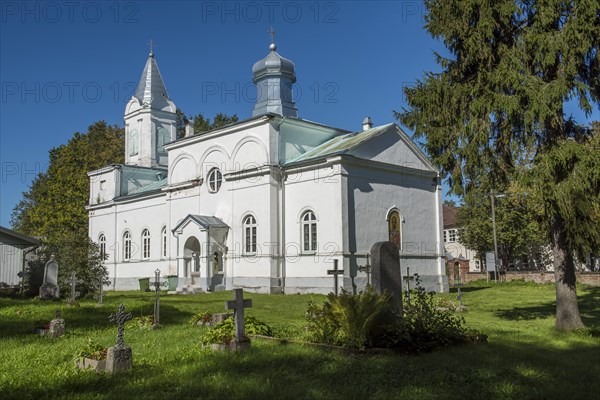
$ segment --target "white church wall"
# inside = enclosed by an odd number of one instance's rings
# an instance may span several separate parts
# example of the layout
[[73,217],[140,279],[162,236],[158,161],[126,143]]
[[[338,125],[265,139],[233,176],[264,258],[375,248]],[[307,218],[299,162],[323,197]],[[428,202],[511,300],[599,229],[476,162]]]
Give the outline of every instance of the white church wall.
[[89,204],[100,204],[111,200],[120,194],[119,190],[120,186],[119,179],[120,174],[118,168],[114,166],[110,166],[96,171],[92,171],[88,175],[90,179],[90,193]]
[[[343,249],[342,234],[341,201],[341,178],[339,165],[333,165],[312,170],[289,173],[285,185],[285,239],[286,243],[285,262],[285,293],[327,293],[333,290],[333,278],[327,275],[327,270],[333,268],[333,259],[340,259]],[[302,218],[308,210],[314,212],[317,219],[317,251],[305,251],[303,247],[303,235]]]
[[[440,234],[436,222],[435,208],[437,195],[431,173],[413,174],[371,169],[360,166],[346,165],[348,198],[347,235],[344,247],[345,252],[361,255],[368,253],[375,242],[388,240],[389,236],[387,218],[389,211],[396,207],[402,217],[401,234],[402,235],[400,256],[402,273],[406,274],[406,268],[410,268],[410,274],[419,273],[427,289],[440,291],[438,264],[440,255],[438,251]],[[365,274],[356,272],[357,265],[350,265],[350,268],[357,277],[356,282],[364,284]],[[356,259],[357,264],[364,264],[364,260]]]
[[[223,219],[231,227],[228,238],[228,262],[226,274],[227,288],[243,287],[256,292],[267,293],[271,292],[273,285],[272,261],[271,256],[274,251],[273,247],[277,240],[277,233],[272,230],[272,219],[276,220],[277,212],[277,205],[272,196],[273,188],[270,175],[266,174],[258,176],[246,177],[231,182],[229,191],[231,208],[231,216],[227,222]],[[250,215],[254,216],[256,223],[256,254],[246,252],[244,240],[244,219]]]
[[349,152],[358,158],[365,159],[421,170],[431,170],[431,166],[420,158],[415,151],[415,148],[409,137],[401,131],[397,125],[393,125],[376,138],[370,140],[367,144],[360,146],[356,149]]
[[[108,269],[110,279],[117,290],[134,290],[139,288],[138,278],[152,277],[156,268],[160,269],[162,275],[171,275],[176,273],[177,264],[175,258],[169,255],[162,257],[162,239],[161,235],[163,227],[169,229],[164,195],[155,195],[132,201],[118,203],[109,207],[90,209],[89,225],[90,237],[97,242],[100,234],[104,234],[106,238],[108,259],[104,262]],[[142,246],[142,234],[145,228],[150,232],[150,253],[148,258],[144,257]],[[131,260],[124,260],[124,235],[127,230],[131,235]],[[168,231],[168,249],[172,248],[172,239]]]
[[170,167],[169,172],[169,177],[168,181],[170,185],[189,181],[197,178],[198,177],[197,173],[198,167],[197,163],[193,155],[186,153],[182,153],[184,154],[179,154]]

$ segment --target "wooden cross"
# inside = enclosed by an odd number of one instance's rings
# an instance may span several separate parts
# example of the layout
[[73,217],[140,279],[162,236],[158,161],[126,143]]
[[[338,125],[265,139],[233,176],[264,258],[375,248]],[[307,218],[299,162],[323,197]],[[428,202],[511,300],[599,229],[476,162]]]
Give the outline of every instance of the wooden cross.
[[362,266],[359,266],[358,270],[361,272],[365,272],[367,275],[367,285],[370,285],[370,279],[372,268],[372,267],[369,262],[370,254],[367,254],[366,257],[366,265]]
[[272,26],[271,25],[270,30],[267,31],[271,37],[271,43],[275,43],[274,39],[275,35],[275,31],[274,31]]
[[236,340],[240,340],[245,338],[244,313],[244,308],[248,308],[252,307],[252,300],[248,299],[243,299],[243,289],[234,289],[234,301],[225,301],[225,309],[234,309],[235,332]]
[[338,275],[343,275],[344,271],[343,269],[338,269],[338,259],[334,260],[333,259],[334,267],[332,270],[327,270],[327,274],[329,275],[333,275],[334,281],[334,293],[337,297],[338,293]]
[[118,332],[117,343],[115,347],[125,347],[125,344],[123,336],[124,334],[124,326],[126,322],[132,319],[132,313],[124,313],[125,307],[123,304],[120,304],[118,308],[118,312],[113,314],[109,314],[109,321],[117,323]]

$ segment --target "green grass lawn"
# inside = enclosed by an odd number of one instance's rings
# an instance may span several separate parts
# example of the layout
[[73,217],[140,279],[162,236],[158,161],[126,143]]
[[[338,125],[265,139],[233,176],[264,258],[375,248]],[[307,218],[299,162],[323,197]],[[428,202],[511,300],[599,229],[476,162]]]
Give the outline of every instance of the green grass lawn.
[[[231,292],[185,296],[162,296],[161,301],[161,321],[163,328],[159,330],[132,328],[125,330],[125,341],[133,348],[134,370],[117,375],[78,370],[74,367],[73,356],[89,337],[107,346],[114,345],[117,330],[107,319],[121,302],[136,316],[152,314],[152,294],[137,292],[109,292],[102,307],[97,307],[94,300],[82,300],[79,307],[68,307],[63,303],[0,298],[0,398],[31,399],[49,398],[144,399],[178,398],[225,399],[541,399],[600,399],[600,288],[579,287],[581,314],[589,330],[572,334],[554,332],[554,286],[517,283],[474,284],[464,287],[463,301],[469,310],[463,314],[469,326],[489,335],[489,343],[463,345],[416,356],[385,354],[346,354],[295,344],[281,344],[271,341],[254,339],[251,350],[244,353],[221,353],[204,350],[198,345],[201,328],[189,326],[188,321],[193,314],[203,311],[222,312],[224,301],[232,298]],[[304,323],[304,311],[309,300],[323,300],[319,295],[269,295],[245,294],[254,301],[248,313],[287,333],[300,330]],[[40,320],[49,321],[59,307],[66,322],[67,335],[53,340],[26,333]],[[453,300],[455,293],[442,295]]]

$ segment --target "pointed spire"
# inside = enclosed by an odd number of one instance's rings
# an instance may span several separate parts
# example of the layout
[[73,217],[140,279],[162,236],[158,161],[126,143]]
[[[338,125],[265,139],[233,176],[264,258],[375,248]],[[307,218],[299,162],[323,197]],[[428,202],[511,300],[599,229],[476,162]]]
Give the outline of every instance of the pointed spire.
[[151,44],[151,49],[136,91],[134,95],[142,104],[147,104],[152,105],[156,102],[163,103],[169,97],[154,56],[153,50]]

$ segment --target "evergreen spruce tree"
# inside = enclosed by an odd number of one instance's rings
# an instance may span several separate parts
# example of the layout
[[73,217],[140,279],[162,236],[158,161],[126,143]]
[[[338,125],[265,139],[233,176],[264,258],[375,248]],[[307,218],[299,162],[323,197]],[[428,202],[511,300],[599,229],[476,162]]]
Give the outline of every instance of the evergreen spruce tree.
[[552,246],[556,283],[556,328],[569,331],[584,327],[578,309],[573,256],[597,248],[600,243],[599,185],[597,131],[578,124],[563,112],[566,101],[573,101],[589,116],[600,101],[600,63],[598,51],[600,40],[600,17],[597,0],[560,0],[538,1],[498,0],[493,2],[478,0],[426,0],[426,28],[433,37],[442,41],[449,51],[449,56],[435,55],[442,72],[428,74],[413,87],[404,89],[409,107],[396,114],[402,123],[413,129],[416,137],[426,137],[425,149],[449,180],[452,192],[461,195],[478,186],[485,176],[495,188],[506,185],[518,166],[528,166],[527,190],[543,204],[543,217]]

